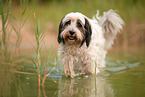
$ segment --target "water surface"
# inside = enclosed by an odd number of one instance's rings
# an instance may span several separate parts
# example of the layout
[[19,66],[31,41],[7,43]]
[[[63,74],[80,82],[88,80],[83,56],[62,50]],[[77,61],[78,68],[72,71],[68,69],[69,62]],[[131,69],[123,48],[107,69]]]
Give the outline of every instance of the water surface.
[[[145,95],[145,55],[142,53],[133,54],[131,53],[116,53],[112,54],[110,52],[107,56],[106,61],[106,66],[102,72],[100,74],[96,75],[88,75],[80,74],[76,77],[72,79],[64,76],[61,72],[59,65],[49,76],[46,80],[45,84],[45,88],[41,87],[41,91],[39,92],[38,91],[37,75],[35,75],[36,71],[34,68],[33,64],[29,64],[24,62],[19,69],[22,71],[20,72],[25,72],[34,73],[34,75],[31,74],[15,73],[8,72],[9,69],[5,69],[5,71],[1,71],[3,74],[3,72],[7,72],[4,78],[1,79],[0,84],[1,88],[0,89],[0,97],[37,97],[40,92],[41,96],[42,97],[92,97],[144,97]],[[53,67],[48,68],[51,70]],[[5,68],[7,67],[2,67]]]

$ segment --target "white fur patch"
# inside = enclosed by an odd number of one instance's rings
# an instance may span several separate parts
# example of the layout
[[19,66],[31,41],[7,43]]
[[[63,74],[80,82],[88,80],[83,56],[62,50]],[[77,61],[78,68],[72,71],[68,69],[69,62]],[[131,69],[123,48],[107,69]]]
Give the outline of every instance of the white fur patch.
[[[65,16],[63,20],[63,23],[68,20],[70,19],[73,20],[80,19],[83,24],[85,24],[85,17],[88,21],[91,26],[92,33],[91,38],[91,40],[88,48],[86,45],[86,43],[84,43],[80,48],[80,45],[71,45],[60,43],[60,45],[58,49],[58,55],[60,59],[61,64],[70,66],[68,65],[70,64],[64,64],[70,62],[73,66],[75,70],[80,70],[85,73],[88,74],[94,74],[95,72],[95,70],[97,74],[100,70],[100,68],[105,67],[105,57],[107,52],[106,50],[111,47],[116,36],[117,32],[121,30],[124,23],[123,21],[117,13],[114,12],[116,11],[111,10],[107,12],[101,17],[98,17],[99,13],[96,14],[96,19],[90,19],[86,17],[86,16],[82,14],[77,12],[75,13],[70,13]],[[74,77],[74,75],[70,73],[74,71],[69,70],[64,70],[66,71],[70,71],[65,75],[68,76]],[[96,67],[95,65],[96,63]]]

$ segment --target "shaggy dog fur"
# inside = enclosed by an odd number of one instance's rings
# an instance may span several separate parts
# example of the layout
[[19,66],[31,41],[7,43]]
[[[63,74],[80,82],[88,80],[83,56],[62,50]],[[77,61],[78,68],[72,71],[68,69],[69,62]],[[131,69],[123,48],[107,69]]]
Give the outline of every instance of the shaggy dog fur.
[[73,12],[68,14],[62,18],[61,22],[59,26],[58,40],[59,44],[58,55],[61,61],[60,61],[64,66],[64,72],[66,76],[74,77],[75,76],[74,70],[80,70],[80,71],[85,73],[86,74],[91,74],[98,73],[100,70],[100,68],[105,67],[105,57],[108,49],[113,45],[114,41],[115,38],[118,32],[122,29],[122,25],[124,25],[124,22],[118,14],[113,10],[109,10],[108,12],[104,12],[103,16],[101,17],[99,17],[99,12],[98,10],[96,16],[93,17],[93,19],[90,19],[84,15],[78,12],[73,13]]

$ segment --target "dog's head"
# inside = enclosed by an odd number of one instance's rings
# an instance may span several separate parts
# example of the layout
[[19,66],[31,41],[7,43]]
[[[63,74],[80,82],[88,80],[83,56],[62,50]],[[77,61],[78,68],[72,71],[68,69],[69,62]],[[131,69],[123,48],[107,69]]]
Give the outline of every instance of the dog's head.
[[82,14],[77,12],[78,13],[70,13],[68,14],[64,17],[62,19],[59,26],[58,41],[60,43],[72,45],[76,45],[77,44],[81,46],[82,46],[85,41],[86,43],[86,45],[88,48],[91,38],[92,31],[91,26],[87,18]]

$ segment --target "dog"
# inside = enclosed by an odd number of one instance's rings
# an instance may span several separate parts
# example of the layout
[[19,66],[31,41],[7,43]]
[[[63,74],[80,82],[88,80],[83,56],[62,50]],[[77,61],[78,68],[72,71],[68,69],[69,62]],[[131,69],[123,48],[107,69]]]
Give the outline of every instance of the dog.
[[105,12],[104,11],[103,16],[99,16],[99,11],[97,11],[97,14],[91,19],[87,17],[81,13],[77,12],[72,12],[64,16],[61,21],[59,25],[59,31],[57,40],[58,40],[59,45],[58,52],[58,56],[60,60],[61,64],[63,64],[64,68],[64,73],[66,76],[75,77],[76,75],[74,71],[75,70],[81,71],[82,72],[86,74],[92,74],[99,73],[101,69],[101,68],[105,67],[105,57],[108,49],[110,49],[114,43],[114,39],[116,38],[117,33],[121,31],[123,28],[124,22],[119,15],[112,9],[107,12]]

